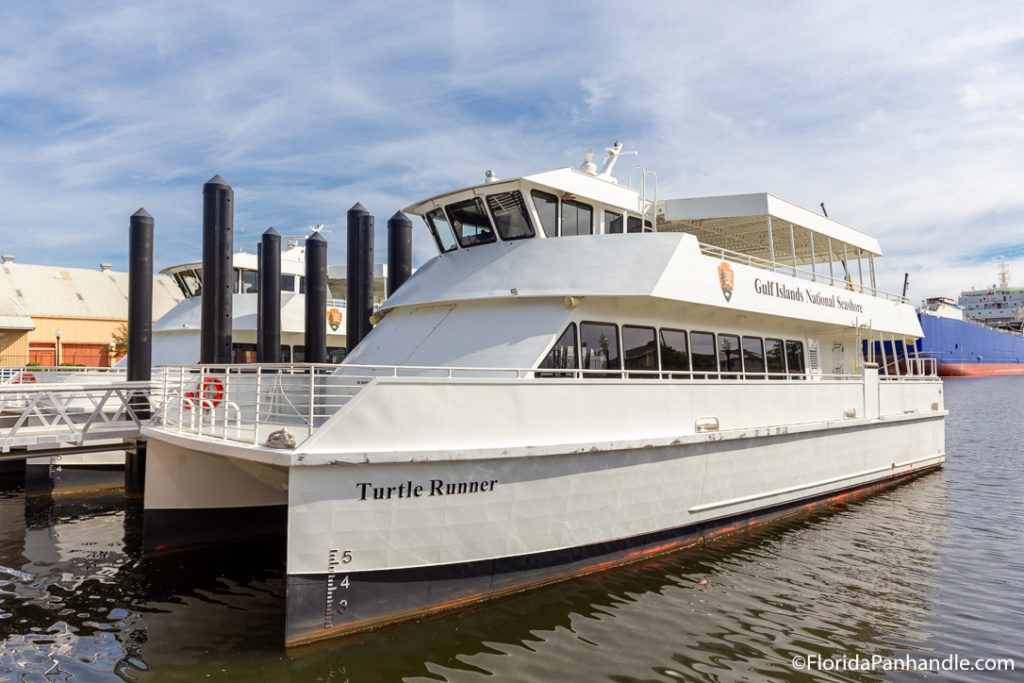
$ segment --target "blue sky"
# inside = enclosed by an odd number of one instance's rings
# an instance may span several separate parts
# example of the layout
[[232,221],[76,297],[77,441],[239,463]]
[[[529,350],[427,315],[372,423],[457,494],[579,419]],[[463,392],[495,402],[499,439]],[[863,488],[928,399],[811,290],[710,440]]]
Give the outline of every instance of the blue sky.
[[[583,151],[621,140],[659,177],[659,197],[673,197],[767,191],[812,209],[824,201],[831,217],[879,237],[886,256],[878,266],[881,286],[896,290],[909,270],[912,297],[948,294],[994,282],[997,257],[1006,254],[1015,283],[1024,287],[1024,16],[1013,2],[732,2],[616,2],[280,3],[186,2],[3,3],[0,13],[0,248],[21,262],[96,267],[102,260],[126,270],[128,216],[142,205],[155,217],[157,267],[200,258],[202,183],[219,173],[236,189],[235,245],[251,249],[267,226],[296,235],[312,224],[325,223],[331,263],[344,263],[344,212],[358,200],[378,218],[378,258],[384,257],[384,223],[395,211],[426,196],[481,181],[488,167],[505,177],[581,163]],[[433,255],[433,248],[417,218],[415,245],[417,263]]]

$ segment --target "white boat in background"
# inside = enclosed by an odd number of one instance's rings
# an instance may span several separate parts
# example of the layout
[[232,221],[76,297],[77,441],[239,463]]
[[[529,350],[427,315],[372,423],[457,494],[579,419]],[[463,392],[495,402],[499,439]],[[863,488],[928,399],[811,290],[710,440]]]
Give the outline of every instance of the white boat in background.
[[[26,492],[30,495],[77,495],[103,492],[123,485],[124,450],[113,450],[108,452],[48,456],[26,460]],[[155,367],[199,362],[200,352],[202,262],[197,261],[172,266],[160,272],[173,278],[184,298],[153,324],[152,360]],[[284,362],[302,362],[304,354],[304,309],[305,251],[301,237],[285,237],[281,257],[281,355]],[[252,364],[256,359],[258,279],[256,254],[240,251],[233,254],[232,339],[233,361]],[[346,266],[328,266],[328,285],[331,296],[326,303],[328,360],[338,364],[344,358],[346,342],[346,301],[339,296],[346,291]],[[112,373],[124,372],[125,362],[123,358],[114,368],[48,368],[19,371],[12,374],[9,381],[88,383],[101,384],[108,382]],[[375,300],[385,299],[386,265],[376,264],[375,269]],[[88,411],[92,406],[82,405]]]
[[[185,298],[153,325],[153,366],[190,364],[198,361],[200,352],[202,261],[171,266],[160,273],[171,276]],[[281,349],[283,362],[302,362],[304,357],[304,313],[305,249],[300,238],[286,238],[281,255]],[[248,363],[256,361],[258,281],[258,255],[241,251],[233,254],[232,341],[233,362]],[[325,313],[328,321],[327,336],[328,355],[332,362],[339,364],[345,353],[345,266],[328,266],[328,287],[333,298],[328,298]],[[378,296],[383,300],[383,266],[376,265],[382,272],[375,280],[379,289]]]
[[[462,605],[676,549],[811,504],[904,479],[941,466],[945,457],[942,385],[931,362],[908,355],[896,372],[882,375],[869,354],[879,341],[901,340],[909,355],[922,330],[908,301],[876,288],[874,260],[881,252],[874,237],[768,194],[661,200],[652,192],[615,183],[610,171],[622,147],[615,145],[600,173],[588,155],[580,170],[568,168],[459,189],[417,203],[405,210],[423,217],[440,251],[379,309],[374,330],[337,366],[185,366],[165,374],[165,404],[148,436],[144,542],[147,554],[277,533],[287,533],[286,643],[292,645]],[[191,397],[214,377],[223,394],[199,408]]]

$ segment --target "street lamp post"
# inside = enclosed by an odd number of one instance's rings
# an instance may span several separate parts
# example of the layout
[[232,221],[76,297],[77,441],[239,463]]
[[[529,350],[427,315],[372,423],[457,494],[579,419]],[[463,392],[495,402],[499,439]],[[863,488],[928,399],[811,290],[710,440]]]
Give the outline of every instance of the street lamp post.
[[60,363],[60,346],[61,332],[58,327],[55,331],[56,342],[55,349],[55,361],[54,365],[59,367]]

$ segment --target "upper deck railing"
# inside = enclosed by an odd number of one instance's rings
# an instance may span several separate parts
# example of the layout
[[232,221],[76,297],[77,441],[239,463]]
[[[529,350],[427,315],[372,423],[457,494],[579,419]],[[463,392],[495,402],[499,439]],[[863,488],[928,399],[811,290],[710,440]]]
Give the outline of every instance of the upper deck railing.
[[699,243],[701,252],[706,255],[778,273],[789,274],[796,278],[816,282],[820,282],[852,292],[858,292],[902,303],[910,303],[908,298],[897,294],[885,291],[867,284],[863,285],[844,278],[820,273],[795,266],[769,260],[703,243]]

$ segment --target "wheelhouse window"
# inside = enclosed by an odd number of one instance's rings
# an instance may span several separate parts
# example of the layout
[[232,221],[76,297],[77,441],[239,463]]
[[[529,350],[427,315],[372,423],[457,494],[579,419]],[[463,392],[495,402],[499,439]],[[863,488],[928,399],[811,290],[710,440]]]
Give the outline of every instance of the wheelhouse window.
[[755,337],[744,336],[742,340],[743,363],[747,377],[762,378],[763,380],[765,369],[764,345],[761,338]]
[[672,372],[670,379],[683,379],[689,377],[690,364],[686,332],[681,330],[662,329],[660,333],[661,339],[660,351],[662,372]]
[[691,348],[691,360],[695,379],[705,379],[718,372],[717,357],[714,334],[707,332],[691,332],[690,336]]
[[623,231],[623,218],[622,214],[606,211],[604,212],[605,221],[605,232],[608,234],[621,234]]
[[[619,352],[618,337],[616,325],[610,323],[582,322],[580,325],[581,367],[586,370],[602,370],[607,369],[617,371],[621,369],[621,361]],[[589,374],[584,377],[618,377],[618,372],[605,374]]]
[[786,369],[784,347],[784,342],[780,339],[765,339],[765,353],[766,369],[772,379],[781,379],[781,375],[786,373]]
[[542,228],[548,237],[553,237],[558,235],[558,199],[554,195],[537,190],[532,190],[531,195]]
[[188,270],[174,274],[175,281],[186,298],[201,294],[202,286],[202,279],[201,270]]
[[571,236],[593,234],[593,207],[587,204],[566,199],[562,204],[561,236]]
[[526,207],[521,193],[517,191],[487,195],[487,203],[502,240],[513,240],[533,237],[535,232],[527,214]]
[[722,376],[727,379],[738,379],[743,370],[742,365],[742,356],[739,335],[721,334],[718,336],[719,366],[721,373],[730,373]]
[[295,292],[295,276],[291,275],[281,274],[281,292]]
[[792,340],[786,340],[785,345],[788,370],[789,374],[803,374],[805,371],[804,358],[804,349],[803,342]]
[[[570,323],[537,368],[543,369],[574,370],[578,368],[576,323]],[[559,377],[572,376],[572,373],[545,372],[547,373],[535,373],[539,377]]]
[[495,234],[482,201],[475,197],[464,201],[446,205],[446,211],[452,222],[452,227],[460,245],[464,248],[496,241]]
[[652,379],[657,377],[656,373],[658,369],[658,350],[656,344],[656,336],[654,327],[647,327],[624,325],[622,329],[622,340],[624,363],[626,370],[649,371],[628,374],[632,377]]
[[457,247],[453,231],[441,207],[427,213],[425,218],[431,233],[434,238],[440,252],[445,253],[453,250]]

